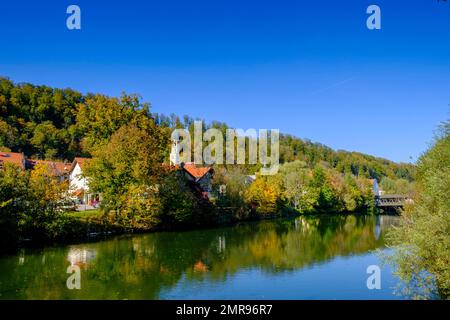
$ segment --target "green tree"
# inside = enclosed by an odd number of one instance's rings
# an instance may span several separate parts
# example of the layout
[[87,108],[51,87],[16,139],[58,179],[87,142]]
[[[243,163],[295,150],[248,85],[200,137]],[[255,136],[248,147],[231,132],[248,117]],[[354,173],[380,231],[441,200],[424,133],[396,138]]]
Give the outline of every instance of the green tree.
[[18,130],[15,128],[11,126],[6,122],[0,119],[0,147],[15,148],[17,143],[18,138]]
[[158,211],[158,204],[154,198],[158,185],[163,169],[161,165],[163,161],[162,151],[166,146],[161,143],[157,128],[153,127],[140,128],[133,124],[123,126],[114,133],[108,143],[98,148],[94,153],[94,158],[87,164],[86,175],[89,179],[90,190],[101,193],[103,198],[102,205],[105,213],[113,211],[118,221],[136,221],[138,215],[143,216],[150,216]]
[[317,192],[318,196],[316,209],[322,211],[332,211],[336,209],[338,200],[338,196],[327,179],[327,174],[323,166],[319,164],[314,168],[313,173],[313,177],[310,186]]
[[0,252],[15,249],[19,236],[19,221],[26,210],[28,190],[28,174],[17,166],[12,164],[6,163],[0,171]]
[[232,207],[239,211],[243,211],[248,207],[243,196],[249,185],[245,171],[245,169],[241,166],[231,166],[227,167],[221,166],[215,166],[214,171],[213,188],[218,193],[222,185],[226,185],[225,194],[220,194],[216,204],[222,207]]
[[400,194],[412,196],[415,192],[415,186],[414,182],[411,182],[406,179],[400,178],[396,178],[396,179],[388,177],[383,177],[381,181],[380,182],[380,188],[387,194]]
[[106,144],[113,134],[120,128],[125,125],[134,125],[143,129],[149,130],[154,129],[155,125],[151,119],[148,104],[142,104],[136,95],[122,95],[120,99],[113,98],[98,94],[98,95],[89,96],[85,101],[77,105],[76,128],[72,130],[82,139],[83,148],[85,152],[94,152],[96,148]]
[[52,122],[47,121],[40,124],[36,125],[33,131],[33,135],[30,141],[36,151],[36,154],[42,159],[52,159],[56,157],[58,153],[59,135],[59,130],[54,126]]
[[280,169],[280,174],[284,176],[284,192],[289,205],[302,213],[312,212],[317,204],[318,198],[318,194],[315,189],[310,187],[311,179],[312,181],[311,171],[303,161],[296,160],[296,161],[282,165]]
[[430,288],[430,283],[434,280],[440,295],[446,299],[450,298],[450,186],[450,137],[448,127],[450,122],[445,122],[441,134],[437,137],[434,145],[418,160],[417,181],[418,195],[413,205],[407,207],[402,214],[400,227],[393,230],[389,235],[389,243],[395,250],[395,254],[389,259],[396,267],[397,274],[408,283],[406,290],[411,290],[413,295],[416,288]]
[[165,226],[189,225],[193,226],[206,225],[213,222],[213,218],[212,213],[207,206],[201,205],[187,185],[183,173],[179,171],[172,171],[164,176],[161,182],[158,195],[161,200],[162,205],[161,209],[157,214],[158,222]]

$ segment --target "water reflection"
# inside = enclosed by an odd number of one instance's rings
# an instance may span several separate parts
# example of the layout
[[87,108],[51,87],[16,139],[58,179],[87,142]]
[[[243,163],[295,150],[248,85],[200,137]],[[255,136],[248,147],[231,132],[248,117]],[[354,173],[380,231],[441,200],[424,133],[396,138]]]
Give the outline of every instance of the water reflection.
[[[395,222],[395,218],[367,216],[355,216],[330,215],[318,217],[302,217],[286,220],[263,221],[256,223],[244,223],[228,228],[182,232],[171,232],[119,237],[102,242],[39,250],[24,250],[15,257],[10,256],[0,257],[0,298],[37,299],[152,299],[165,298],[164,294],[183,282],[185,286],[183,293],[187,299],[190,293],[194,293],[199,282],[206,283],[212,286],[225,283],[244,270],[256,270],[270,277],[284,275],[312,266],[326,263],[338,257],[346,257],[363,254],[383,246],[385,231]],[[66,270],[69,265],[79,265],[82,271],[81,290],[68,290],[65,285],[67,277]],[[267,287],[261,290],[270,290],[270,282]],[[252,279],[245,279],[252,285]]]
[[[70,265],[84,266],[89,264],[90,262],[96,258],[97,254],[95,249],[92,249],[88,250],[84,248],[70,248],[67,257],[67,259],[70,263]],[[45,258],[45,254],[43,257]]]

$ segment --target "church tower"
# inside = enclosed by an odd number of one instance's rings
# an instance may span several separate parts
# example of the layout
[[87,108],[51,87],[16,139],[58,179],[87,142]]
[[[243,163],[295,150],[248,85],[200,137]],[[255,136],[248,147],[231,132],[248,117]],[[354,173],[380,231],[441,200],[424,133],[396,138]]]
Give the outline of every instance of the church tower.
[[170,164],[174,166],[176,165],[180,165],[180,145],[179,141],[175,141],[175,139],[172,144],[170,156]]

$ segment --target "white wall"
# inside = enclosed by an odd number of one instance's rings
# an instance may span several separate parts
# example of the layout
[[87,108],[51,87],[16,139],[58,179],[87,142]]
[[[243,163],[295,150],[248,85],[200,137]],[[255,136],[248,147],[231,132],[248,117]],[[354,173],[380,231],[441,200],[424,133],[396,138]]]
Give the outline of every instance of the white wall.
[[88,180],[87,182],[86,178],[82,177],[82,171],[80,165],[77,163],[75,167],[70,174],[69,180],[70,182],[70,188],[73,192],[79,189],[84,189],[86,192],[89,191]]

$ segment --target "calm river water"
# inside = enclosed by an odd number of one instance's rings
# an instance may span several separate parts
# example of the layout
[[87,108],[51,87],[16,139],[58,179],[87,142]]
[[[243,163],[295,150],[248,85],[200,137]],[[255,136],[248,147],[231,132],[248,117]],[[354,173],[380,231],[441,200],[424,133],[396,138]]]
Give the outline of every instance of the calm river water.
[[[391,225],[396,223],[396,216],[379,216],[327,215],[245,223],[225,228],[180,232],[165,232],[116,237],[103,241],[38,249],[23,249],[16,255],[0,257],[0,299],[403,299],[393,293],[398,282],[388,267],[382,266],[375,249],[383,249],[385,233]],[[381,268],[381,289],[368,290],[367,285],[367,267],[378,264]],[[66,283],[69,275],[66,270],[71,266],[79,266],[81,289],[68,290]]]

